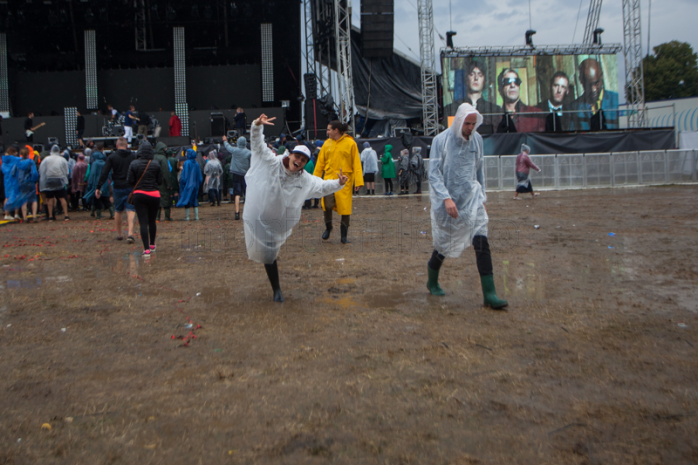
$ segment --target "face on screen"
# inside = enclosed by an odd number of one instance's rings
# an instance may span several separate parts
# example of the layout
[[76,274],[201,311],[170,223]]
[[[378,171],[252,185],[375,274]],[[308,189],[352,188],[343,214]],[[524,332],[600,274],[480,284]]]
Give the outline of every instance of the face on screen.
[[557,76],[553,81],[551,88],[551,102],[556,106],[562,105],[563,101],[568,93],[569,83],[567,79],[563,76]]
[[467,77],[467,82],[469,91],[475,93],[479,93],[483,91],[484,85],[484,75],[478,67],[474,67]]
[[580,69],[581,73],[582,83],[584,87],[584,92],[587,97],[587,101],[594,102],[598,99],[603,88],[603,74],[599,63],[594,60],[586,60],[583,67]]
[[520,94],[520,80],[515,72],[507,72],[502,78],[502,83],[504,84],[502,87],[502,95],[505,103],[513,103],[519,100]]

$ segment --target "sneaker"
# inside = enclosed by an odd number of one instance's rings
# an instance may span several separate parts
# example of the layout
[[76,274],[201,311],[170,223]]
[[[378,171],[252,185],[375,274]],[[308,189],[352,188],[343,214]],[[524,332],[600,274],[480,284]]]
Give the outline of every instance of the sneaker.
[[126,241],[128,244],[132,244],[136,241],[135,240],[133,236],[128,236],[126,240]]
[[124,237],[122,236],[117,236],[116,239],[118,241],[123,241],[124,239]]
[[64,221],[70,221],[70,218],[67,216],[65,216],[64,219]]
[[55,217],[51,217],[47,220],[50,222],[52,222],[56,221],[56,218]]
[[151,252],[155,252],[156,248],[156,245],[152,244],[154,245],[150,245],[150,248]]
[[142,254],[143,256],[147,258],[148,256],[149,258],[151,254],[151,250],[144,250]]

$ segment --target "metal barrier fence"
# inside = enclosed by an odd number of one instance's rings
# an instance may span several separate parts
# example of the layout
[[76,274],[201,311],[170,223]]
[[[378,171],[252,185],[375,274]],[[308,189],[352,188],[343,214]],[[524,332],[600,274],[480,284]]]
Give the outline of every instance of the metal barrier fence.
[[[543,171],[539,172],[531,170],[530,177],[535,189],[572,189],[698,182],[698,150],[678,150],[574,154],[530,155],[531,160]],[[515,164],[516,156],[485,156],[486,187],[488,191],[514,191],[516,185]],[[377,190],[382,193],[382,180],[377,177]],[[428,191],[428,178],[423,184],[423,191]],[[425,167],[428,171],[429,160],[425,160]]]

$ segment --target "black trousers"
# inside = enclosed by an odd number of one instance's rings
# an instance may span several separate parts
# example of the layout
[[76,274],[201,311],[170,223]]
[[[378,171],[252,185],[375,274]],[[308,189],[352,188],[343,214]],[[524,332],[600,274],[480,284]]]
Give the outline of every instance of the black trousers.
[[144,250],[148,250],[150,246],[155,244],[156,232],[157,231],[156,220],[157,212],[160,205],[160,198],[142,194],[133,194],[133,205],[136,211],[140,227],[141,238],[144,246]]
[[386,179],[384,178],[385,193],[394,191],[393,190],[393,182],[392,178],[388,178]]
[[[490,249],[487,237],[483,236],[475,236],[473,239],[473,247],[475,251],[477,266],[480,276],[487,276],[493,274],[493,269]],[[434,250],[431,258],[428,263],[429,268],[438,272],[446,258],[436,250]]]

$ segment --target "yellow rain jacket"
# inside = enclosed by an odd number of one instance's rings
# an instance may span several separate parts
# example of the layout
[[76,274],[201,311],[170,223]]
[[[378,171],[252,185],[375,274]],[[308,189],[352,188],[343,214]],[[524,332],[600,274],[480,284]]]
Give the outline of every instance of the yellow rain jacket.
[[[314,172],[315,176],[321,177],[325,180],[338,179],[340,168],[342,172],[348,179],[343,189],[335,193],[336,205],[335,209],[339,215],[352,215],[352,196],[354,186],[359,187],[364,185],[360,154],[354,139],[345,133],[339,140],[335,141],[331,139],[326,140],[322,147],[318,157]],[[322,204],[325,211],[324,198]]]

